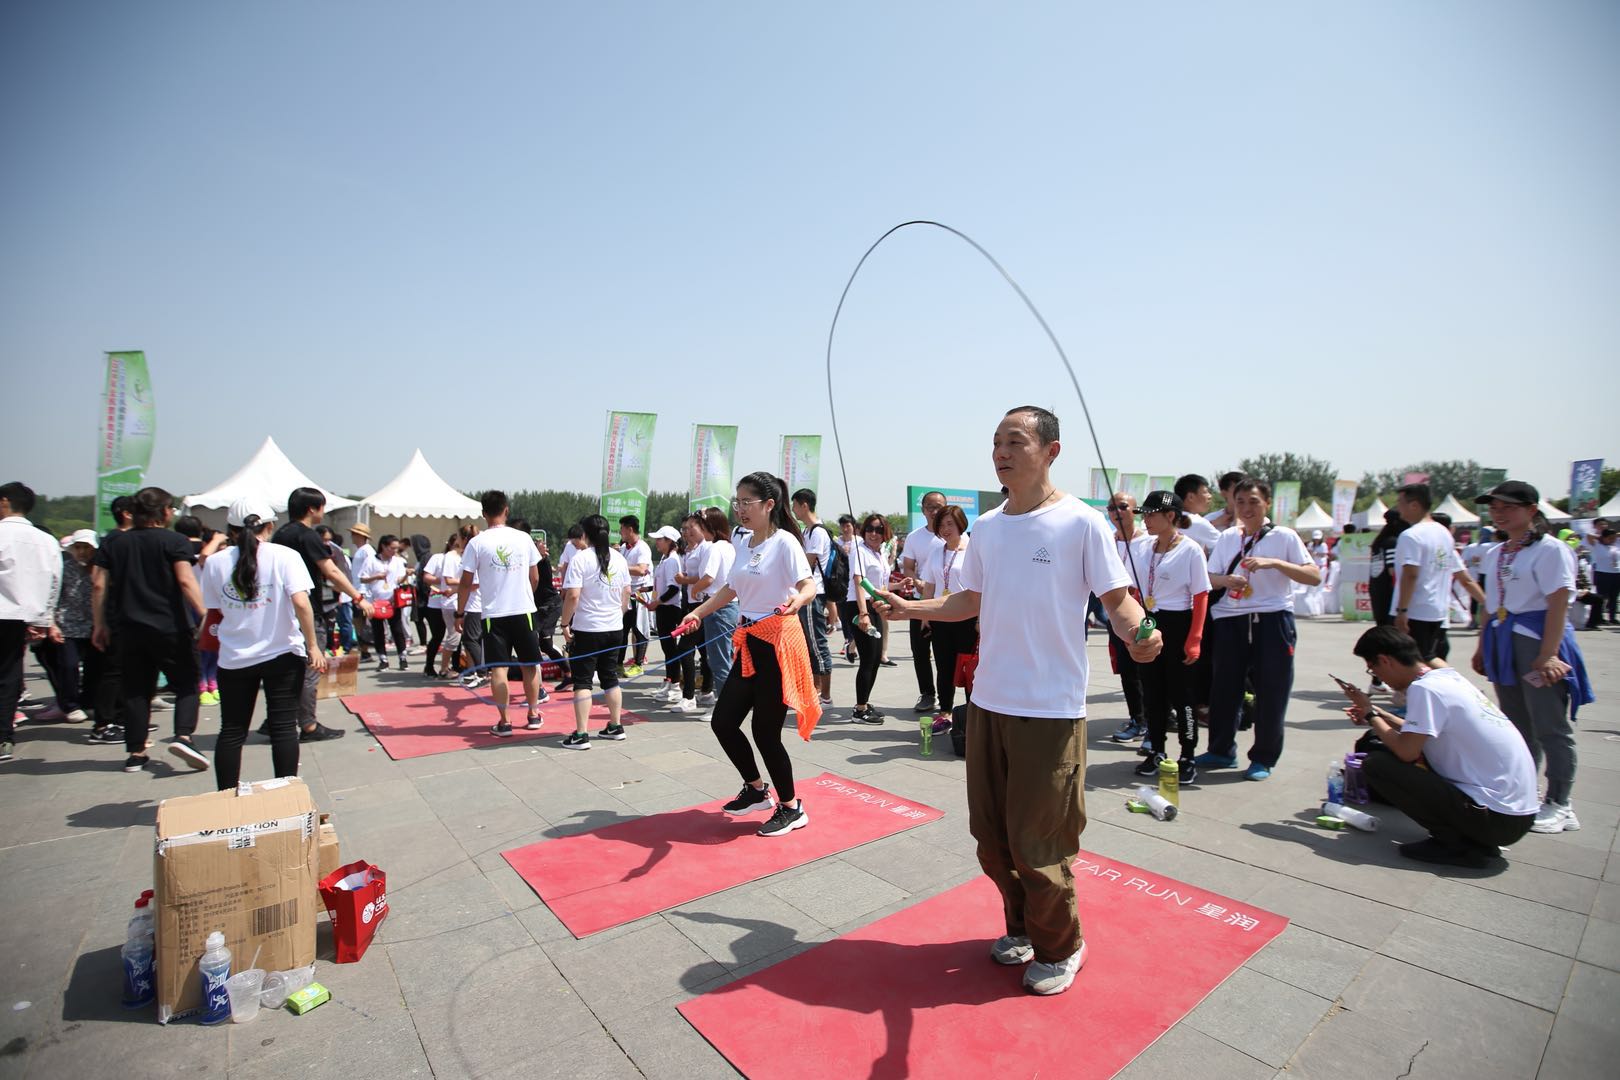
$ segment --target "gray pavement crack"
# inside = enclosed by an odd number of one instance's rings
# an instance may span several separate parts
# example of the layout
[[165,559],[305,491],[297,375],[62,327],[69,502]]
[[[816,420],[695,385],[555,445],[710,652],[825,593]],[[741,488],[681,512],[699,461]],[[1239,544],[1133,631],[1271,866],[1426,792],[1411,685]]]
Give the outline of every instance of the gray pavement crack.
[[1414,1053],[1410,1059],[1406,1070],[1395,1079],[1397,1080],[1404,1080],[1411,1075],[1417,1059],[1430,1043],[1429,1040],[1425,1040],[1423,1044]]

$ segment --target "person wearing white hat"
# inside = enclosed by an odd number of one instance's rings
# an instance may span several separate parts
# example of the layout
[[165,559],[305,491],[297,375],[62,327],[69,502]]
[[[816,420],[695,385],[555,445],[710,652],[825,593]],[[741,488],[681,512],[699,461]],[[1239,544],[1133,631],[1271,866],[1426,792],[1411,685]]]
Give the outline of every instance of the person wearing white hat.
[[[204,645],[219,652],[221,731],[216,745],[214,765],[218,790],[234,789],[240,779],[241,755],[261,687],[265,693],[274,776],[279,778],[298,774],[300,736],[297,720],[305,670],[325,672],[326,660],[316,633],[312,596],[314,583],[304,561],[293,548],[269,542],[276,521],[273,509],[259,499],[241,499],[229,506],[226,519],[231,546],[210,559],[204,566],[202,589],[206,609]],[[322,737],[342,736],[340,730]]]
[[654,581],[651,605],[665,663],[665,680],[655,697],[678,712],[695,713],[697,709],[695,698],[696,659],[694,649],[681,645],[673,635],[683,616],[682,589],[676,578],[681,571],[684,545],[681,533],[666,524],[650,535],[659,558],[654,570]]
[[99,656],[90,644],[92,629],[90,565],[98,545],[96,532],[84,528],[63,539],[61,559],[61,587],[53,615],[52,627],[44,640],[35,643],[33,650],[51,685],[56,698],[56,705],[47,711],[33,714],[36,720],[53,720],[80,723],[90,718],[85,706],[93,706],[99,684]]

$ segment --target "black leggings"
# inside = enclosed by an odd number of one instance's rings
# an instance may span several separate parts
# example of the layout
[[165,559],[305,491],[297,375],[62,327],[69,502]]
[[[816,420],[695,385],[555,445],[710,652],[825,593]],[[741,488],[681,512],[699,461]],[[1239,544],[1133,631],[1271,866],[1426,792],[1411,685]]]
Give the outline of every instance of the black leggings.
[[1184,647],[1191,628],[1192,612],[1165,610],[1154,613],[1164,646],[1157,659],[1150,664],[1137,664],[1142,686],[1144,716],[1148,729],[1149,746],[1158,753],[1167,754],[1167,736],[1172,724],[1178,737],[1180,757],[1189,758],[1195,753],[1197,742],[1197,726],[1193,708],[1196,703],[1194,666],[1184,664]]
[[242,750],[252,719],[260,687],[264,690],[275,778],[297,775],[300,757],[299,730],[296,722],[300,692],[304,683],[305,659],[293,653],[287,653],[246,668],[236,669],[220,668],[218,673],[221,719],[221,731],[215,746],[214,763],[218,791],[233,789],[239,781]]
[[425,612],[425,620],[430,632],[425,638],[426,644],[426,655],[423,669],[425,673],[431,674],[435,671],[434,664],[436,656],[446,634],[446,626],[443,609],[429,608]]
[[168,633],[126,625],[115,636],[123,676],[122,683],[126,751],[132,755],[145,755],[151,702],[155,692],[158,673],[164,674],[175,697],[173,720],[175,736],[189,739],[197,729],[198,715],[197,665],[191,634],[178,632]]
[[673,604],[661,604],[654,612],[662,652],[666,662],[665,673],[666,678],[679,680],[683,699],[691,700],[695,694],[695,649],[693,644],[688,644],[672,636],[682,619],[683,611]]
[[855,698],[857,704],[870,704],[870,696],[878,671],[881,652],[881,640],[879,636],[882,626],[881,616],[869,611],[873,633],[862,632],[856,624],[859,612],[856,602],[847,600],[840,603],[840,619],[846,624],[848,636],[854,641],[859,658]]
[[385,629],[391,630],[396,649],[402,658],[405,653],[405,636],[402,612],[396,607],[388,620],[376,618],[371,619],[373,631],[373,646],[380,660],[386,660],[386,644]]
[[936,672],[938,711],[946,714],[952,711],[956,687],[954,683],[957,660],[960,655],[972,653],[976,647],[977,635],[977,618],[959,622],[931,622],[931,642]]
[[782,742],[782,732],[787,710],[783,697],[782,676],[773,645],[750,635],[745,642],[752,659],[754,674],[750,677],[742,677],[740,656],[731,676],[723,684],[711,718],[711,727],[719,743],[745,782],[751,784],[760,779],[760,771],[747,739],[740,730],[751,710],[753,740],[769,774],[779,802],[790,803],[796,798],[791,762]]
[[[701,644],[703,637],[701,629],[686,637],[686,641],[691,642],[696,649],[694,659],[697,677],[697,685],[705,694],[713,691],[713,675],[708,663],[707,649],[695,647]],[[688,603],[682,607],[683,617],[697,610],[700,605],[695,603]]]

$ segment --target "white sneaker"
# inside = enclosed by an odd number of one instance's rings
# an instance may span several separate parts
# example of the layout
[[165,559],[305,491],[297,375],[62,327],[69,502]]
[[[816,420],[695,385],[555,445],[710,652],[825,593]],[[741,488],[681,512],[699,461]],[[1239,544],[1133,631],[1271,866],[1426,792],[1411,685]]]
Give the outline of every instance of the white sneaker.
[[679,700],[678,704],[672,706],[673,712],[684,714],[694,714],[700,711],[697,704],[696,700],[688,698]]
[[1562,833],[1566,828],[1566,816],[1569,812],[1567,807],[1549,801],[1542,804],[1535,819],[1530,828],[1532,832],[1551,834]]
[[75,709],[66,713],[66,721],[73,723],[79,723],[86,722],[89,718],[87,712],[81,709]]
[[1011,966],[1030,962],[1033,957],[1033,949],[1029,937],[1005,935],[993,942],[990,952],[991,957],[996,963]]
[[1578,831],[1581,826],[1573,810],[1572,804],[1566,804],[1562,810],[1564,822],[1563,827],[1564,831]]
[[716,701],[716,694],[712,692],[705,692],[698,695],[696,699],[696,705],[701,708],[708,708],[713,706]]
[[654,694],[654,699],[659,702],[664,703],[670,703],[676,699],[678,691],[672,683],[663,683]]
[[208,758],[188,743],[176,739],[169,746],[168,752],[188,764],[192,769],[200,771],[208,769],[210,765]]
[[1053,995],[1065,991],[1073,982],[1076,975],[1083,966],[1086,958],[1086,945],[1083,940],[1078,951],[1065,960],[1052,964],[1041,962],[1032,962],[1024,974],[1023,985],[1030,992],[1041,995]]

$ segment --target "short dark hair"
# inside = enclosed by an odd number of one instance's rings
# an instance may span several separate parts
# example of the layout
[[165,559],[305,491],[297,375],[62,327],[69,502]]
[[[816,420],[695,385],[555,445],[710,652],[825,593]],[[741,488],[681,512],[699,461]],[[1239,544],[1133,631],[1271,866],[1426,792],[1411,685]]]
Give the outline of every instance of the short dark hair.
[[506,511],[510,505],[509,499],[505,492],[497,489],[489,489],[482,494],[480,500],[482,511],[485,517],[490,518],[497,517]]
[[1175,481],[1173,492],[1177,497],[1185,500],[1187,496],[1209,486],[1208,480],[1199,474],[1186,474]]
[[859,524],[851,514],[843,514],[839,516],[837,523],[842,527],[846,523],[852,526],[856,526]]
[[580,524],[576,523],[569,526],[566,532],[566,539],[572,540],[584,538],[585,534],[583,527]]
[[391,543],[398,542],[399,537],[393,534],[384,534],[378,539],[376,547],[379,549],[384,548]]
[[133,519],[136,526],[163,524],[165,512],[173,506],[173,496],[162,488],[151,486],[139,490],[134,497]]
[[13,512],[25,515],[33,511],[36,501],[36,496],[34,491],[26,485],[18,481],[13,481],[0,486],[0,498],[5,498],[9,503]]
[[944,522],[948,519],[955,524],[959,532],[964,534],[967,532],[968,524],[965,513],[960,506],[948,504],[936,512],[931,523],[934,532],[938,532]]
[[1260,478],[1244,475],[1233,486],[1233,496],[1242,491],[1251,490],[1257,491],[1268,503],[1272,497],[1272,488],[1268,482]]
[[861,522],[860,531],[863,535],[869,528],[875,525],[881,526],[881,533],[883,541],[887,541],[893,538],[893,534],[886,517],[881,514],[874,513],[869,515]]
[[200,519],[194,515],[188,515],[179,516],[173,524],[173,530],[192,539],[202,540],[204,531],[204,527]]
[[1230,490],[1245,478],[1246,474],[1238,470],[1233,470],[1225,473],[1221,475],[1218,482],[1220,490],[1224,492]]
[[325,495],[320,489],[312,487],[297,487],[288,495],[287,512],[290,520],[295,522],[302,521],[311,511],[323,509],[327,501]]
[[794,492],[791,497],[792,503],[805,505],[811,512],[815,511],[817,503],[817,497],[815,492],[808,488],[801,488]]
[[1343,533],[1347,535],[1357,532],[1358,530],[1357,526],[1353,523],[1348,523],[1344,526]]
[[109,505],[109,510],[116,524],[124,516],[133,516],[135,504],[133,498],[127,495],[122,495],[113,499]]
[[1600,534],[1599,539],[1607,539],[1616,536],[1617,534],[1616,530],[1609,528],[1605,528]]
[[508,518],[508,526],[520,532],[527,533],[531,531],[530,524],[526,518],[520,517]]
[[631,514],[620,517],[618,524],[622,527],[629,527],[633,530],[639,533],[641,528],[640,520],[637,515]]
[[335,534],[329,525],[321,524],[315,528],[317,535],[328,542],[331,542]]
[[935,490],[931,490],[924,493],[919,500],[919,504],[926,501],[931,496],[938,495],[942,501],[948,501],[946,495],[941,491]]
[[1008,410],[1004,416],[1008,417],[1019,414],[1027,414],[1033,418],[1036,436],[1042,446],[1060,439],[1060,426],[1058,417],[1050,411],[1034,405],[1024,405]]
[[1398,663],[1406,665],[1417,665],[1424,659],[1416,642],[1410,635],[1403,633],[1391,625],[1372,627],[1360,637],[1353,648],[1353,654],[1369,664],[1381,656],[1389,656]]
[[1421,505],[1426,512],[1432,507],[1432,497],[1428,483],[1413,483],[1401,486],[1398,490],[1398,496]]
[[1452,527],[1452,520],[1450,514],[1440,513],[1434,513],[1432,516],[1434,521],[1439,524],[1448,529]]

